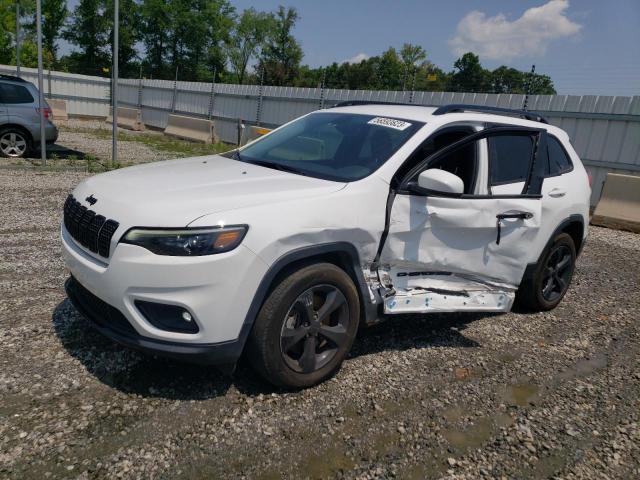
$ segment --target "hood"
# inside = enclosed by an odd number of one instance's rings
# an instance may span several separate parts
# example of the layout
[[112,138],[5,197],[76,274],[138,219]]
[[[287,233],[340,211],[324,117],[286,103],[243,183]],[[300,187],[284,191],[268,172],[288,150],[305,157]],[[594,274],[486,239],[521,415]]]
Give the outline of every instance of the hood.
[[[150,163],[121,169],[90,177],[79,185],[73,193],[77,200],[97,213],[118,221],[121,226],[170,227],[183,227],[204,215],[220,212],[313,196],[324,195],[340,190],[346,184],[279,171],[215,155],[184,159]],[[85,199],[92,195],[97,200],[92,207]]]

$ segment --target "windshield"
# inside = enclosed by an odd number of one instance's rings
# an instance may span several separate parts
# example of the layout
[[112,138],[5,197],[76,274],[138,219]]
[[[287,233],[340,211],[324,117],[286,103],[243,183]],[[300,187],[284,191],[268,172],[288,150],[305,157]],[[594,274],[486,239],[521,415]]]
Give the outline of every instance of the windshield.
[[240,150],[236,155],[239,160],[305,175],[331,180],[347,182],[357,180],[368,176],[390,158],[424,123],[378,116],[327,112],[317,112],[299,119]]

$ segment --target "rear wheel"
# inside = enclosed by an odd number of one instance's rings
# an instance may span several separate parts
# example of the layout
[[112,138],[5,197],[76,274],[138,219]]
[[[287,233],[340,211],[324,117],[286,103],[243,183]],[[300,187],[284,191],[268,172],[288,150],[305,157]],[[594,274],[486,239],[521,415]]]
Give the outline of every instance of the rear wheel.
[[358,327],[359,313],[359,302],[357,290],[348,274],[333,264],[323,263],[304,267],[283,279],[270,294],[259,312],[247,346],[251,364],[265,379],[277,385],[289,388],[300,388],[314,385],[332,376],[340,367],[353,342]]
[[536,267],[532,276],[524,280],[518,291],[516,299],[520,305],[533,311],[546,311],[555,308],[560,302],[566,293],[571,282],[575,266],[576,252],[574,243],[570,235],[563,233],[556,236],[552,244],[543,254]]
[[22,130],[10,127],[0,130],[0,156],[7,158],[21,158],[27,155],[30,148],[30,138]]

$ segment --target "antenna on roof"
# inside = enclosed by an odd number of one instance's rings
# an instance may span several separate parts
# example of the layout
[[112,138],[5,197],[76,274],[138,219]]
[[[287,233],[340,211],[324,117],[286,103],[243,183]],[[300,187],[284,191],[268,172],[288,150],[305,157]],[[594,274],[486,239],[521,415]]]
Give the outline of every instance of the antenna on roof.
[[522,109],[523,111],[527,111],[528,101],[529,96],[532,84],[534,73],[535,75],[535,64],[533,64],[526,84],[525,91],[525,96]]

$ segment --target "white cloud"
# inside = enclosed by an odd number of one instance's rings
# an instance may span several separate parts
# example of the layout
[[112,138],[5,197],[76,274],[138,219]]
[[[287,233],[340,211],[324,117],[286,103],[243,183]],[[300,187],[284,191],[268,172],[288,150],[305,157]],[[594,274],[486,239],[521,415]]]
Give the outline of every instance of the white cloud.
[[565,15],[569,5],[569,0],[551,0],[546,4],[526,10],[520,18],[510,22],[503,13],[492,17],[487,17],[485,13],[478,11],[471,11],[458,24],[455,37],[449,40],[451,51],[458,56],[470,51],[476,53],[482,58],[497,60],[507,60],[524,56],[544,55],[551,41],[576,35],[583,26],[572,21]]
[[348,59],[347,58],[344,62],[352,64],[357,64],[361,62],[370,58],[370,56],[364,53],[360,53]]

